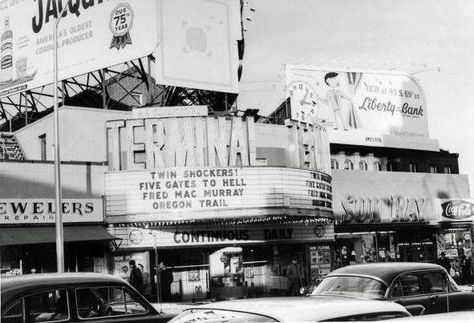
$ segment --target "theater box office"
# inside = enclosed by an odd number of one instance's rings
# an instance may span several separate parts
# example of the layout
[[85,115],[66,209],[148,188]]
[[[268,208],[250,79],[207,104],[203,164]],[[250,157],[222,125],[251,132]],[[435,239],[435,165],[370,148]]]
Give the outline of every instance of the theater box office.
[[[334,236],[332,208],[332,186],[329,171],[329,148],[324,129],[310,125],[290,123],[286,126],[254,123],[253,118],[229,117],[214,117],[205,115],[177,116],[176,115],[108,121],[109,172],[105,176],[105,206],[109,232],[122,240],[114,255],[116,275],[126,259],[139,257],[150,266],[144,270],[152,273],[153,283],[157,262],[161,279],[162,300],[197,300],[211,297],[216,299],[285,294],[288,286],[286,267],[294,256],[299,259],[302,285],[330,271]],[[154,250],[155,245],[157,249],[158,262]]]

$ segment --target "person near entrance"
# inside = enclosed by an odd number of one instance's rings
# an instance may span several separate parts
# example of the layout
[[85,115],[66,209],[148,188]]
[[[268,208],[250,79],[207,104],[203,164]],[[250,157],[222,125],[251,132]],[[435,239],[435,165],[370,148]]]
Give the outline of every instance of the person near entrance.
[[136,263],[134,259],[129,260],[130,272],[129,282],[138,292],[143,293],[143,277],[141,272],[139,268],[137,268]]
[[466,257],[466,255],[462,255],[460,259],[461,274],[460,281],[461,285],[471,284],[471,259],[470,257]]
[[143,296],[149,300],[150,300],[151,296],[151,290],[150,275],[149,273],[145,271],[143,264],[139,263],[138,266],[141,272],[143,280]]
[[296,257],[292,257],[292,261],[291,262],[287,267],[286,271],[286,275],[289,280],[289,284],[288,288],[287,293],[290,296],[297,296],[299,295],[299,291],[302,285],[301,282],[301,277],[299,271],[298,265],[298,261]]
[[437,263],[439,265],[445,268],[448,273],[450,273],[451,265],[450,261],[446,256],[445,252],[441,252],[440,254],[440,258],[438,258]]

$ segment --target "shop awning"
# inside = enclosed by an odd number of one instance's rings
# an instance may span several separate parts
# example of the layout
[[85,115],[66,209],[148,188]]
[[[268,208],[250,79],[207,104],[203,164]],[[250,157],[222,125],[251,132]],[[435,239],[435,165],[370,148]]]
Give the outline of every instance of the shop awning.
[[[55,227],[10,227],[6,228],[0,228],[0,246],[36,244],[49,243],[54,243],[56,239]],[[107,240],[115,240],[117,238],[110,234],[103,226],[95,225],[90,225],[86,226],[65,226],[63,234],[64,238],[64,242],[94,241]]]

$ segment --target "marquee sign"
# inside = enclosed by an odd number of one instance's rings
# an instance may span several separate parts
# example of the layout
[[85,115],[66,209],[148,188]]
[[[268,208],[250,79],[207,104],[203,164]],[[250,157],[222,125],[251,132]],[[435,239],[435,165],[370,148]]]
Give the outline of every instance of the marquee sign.
[[[243,166],[261,166],[257,159],[256,134],[259,124],[255,123],[253,118],[196,116],[192,117],[149,117],[145,114],[136,119],[107,121],[107,125],[109,153],[109,169],[114,171],[123,170],[150,170],[174,167],[193,167],[208,166],[212,167]],[[288,166],[298,168],[321,171],[329,171],[329,146],[326,135],[326,130],[320,127],[309,124],[289,124],[286,128],[286,135],[289,142],[288,147]],[[190,113],[197,113],[196,109],[192,109]]]
[[241,225],[232,227],[206,226],[202,225],[192,226],[186,226],[184,225],[151,229],[128,227],[118,227],[108,228],[108,231],[116,237],[122,239],[122,243],[121,248],[149,248],[154,246],[154,238],[158,247],[180,247],[185,246],[251,244],[273,241],[281,241],[285,242],[294,241],[310,241],[312,242],[334,240],[334,226],[331,224],[287,224],[283,225],[277,224],[268,224],[264,226],[246,225]]
[[133,171],[111,172],[106,175],[106,211],[110,221],[115,217],[120,216],[151,221],[237,217],[241,218],[257,216],[263,212],[272,213],[283,212],[290,215],[290,210],[300,215],[317,216],[323,211],[332,211],[332,196],[331,177],[325,173],[298,169],[274,167],[195,167],[191,168],[171,168],[146,171]]
[[[15,199],[0,199],[0,224],[48,224],[55,223],[55,199]],[[63,222],[68,223],[103,222],[103,208],[102,199],[62,199],[62,208]]]
[[0,32],[2,41],[0,79],[0,97],[49,84],[53,82],[53,60],[54,44],[53,25],[62,11],[63,16],[58,26],[57,36],[59,79],[65,79],[149,55],[158,45],[157,23],[158,7],[157,1],[127,0],[68,1],[63,0],[10,1],[2,0],[0,4]]

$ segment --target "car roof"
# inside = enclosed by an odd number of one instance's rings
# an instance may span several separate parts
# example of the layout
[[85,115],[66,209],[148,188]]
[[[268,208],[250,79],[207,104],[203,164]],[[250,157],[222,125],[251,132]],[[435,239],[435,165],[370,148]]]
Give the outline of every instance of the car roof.
[[347,266],[332,271],[328,276],[336,276],[340,274],[355,275],[362,275],[376,277],[390,285],[393,279],[406,272],[432,270],[444,270],[444,268],[438,265],[430,263],[399,262],[385,262],[383,263],[371,263]]
[[274,318],[281,321],[303,322],[308,321],[317,321],[333,319],[356,315],[384,312],[401,312],[409,315],[405,308],[398,304],[392,302],[371,300],[366,300],[334,296],[336,297],[329,296],[321,297],[316,296],[314,297],[290,297],[258,298],[217,302],[188,309],[217,309],[233,311],[239,311],[264,315]]
[[49,273],[47,274],[31,274],[7,277],[0,279],[0,288],[2,297],[1,301],[2,305],[7,303],[10,299],[16,295],[30,290],[51,287],[84,284],[122,284],[126,281],[118,277],[107,274],[93,273]]

